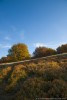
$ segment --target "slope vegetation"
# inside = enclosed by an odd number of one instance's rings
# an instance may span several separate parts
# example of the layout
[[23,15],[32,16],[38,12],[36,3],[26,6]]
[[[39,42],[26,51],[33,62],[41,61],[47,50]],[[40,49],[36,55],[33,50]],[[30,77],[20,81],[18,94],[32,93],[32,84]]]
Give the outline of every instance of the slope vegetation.
[[[0,66],[0,100],[38,100],[38,98],[44,99],[42,98],[64,98],[67,99],[67,55],[62,55],[64,56],[58,56],[50,57],[42,59],[35,60],[35,61],[33,60],[31,61],[18,64],[14,65],[16,64],[10,65]],[[45,99],[46,100],[48,99]]]

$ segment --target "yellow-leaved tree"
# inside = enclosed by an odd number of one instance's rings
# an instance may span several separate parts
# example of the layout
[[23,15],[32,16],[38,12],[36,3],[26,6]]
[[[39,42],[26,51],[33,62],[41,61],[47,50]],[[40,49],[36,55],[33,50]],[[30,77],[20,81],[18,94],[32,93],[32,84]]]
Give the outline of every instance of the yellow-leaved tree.
[[14,61],[18,61],[29,58],[30,56],[27,45],[22,43],[17,43],[19,44],[15,44],[11,47],[12,48],[8,50],[8,55],[6,56],[10,56],[13,62]]

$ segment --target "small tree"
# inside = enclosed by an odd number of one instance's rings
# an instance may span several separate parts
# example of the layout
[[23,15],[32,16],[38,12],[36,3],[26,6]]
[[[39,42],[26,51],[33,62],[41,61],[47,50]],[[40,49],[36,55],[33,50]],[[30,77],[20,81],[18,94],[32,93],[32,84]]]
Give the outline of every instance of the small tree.
[[9,56],[7,57],[3,57],[0,59],[0,63],[2,63],[11,62],[11,58]]
[[52,55],[56,54],[56,51],[54,49],[43,47],[37,47],[34,52],[34,54],[33,52],[34,57],[42,57]]
[[1,64],[2,63],[6,62],[7,58],[6,57],[2,57],[0,60]]
[[67,53],[67,44],[66,44],[59,46],[57,49],[57,53]]
[[56,50],[52,49],[53,48],[48,48],[46,52],[46,56],[55,55],[56,54]]
[[17,61],[22,60],[26,58],[29,58],[30,56],[30,54],[29,54],[27,46],[25,44],[19,43],[20,44],[16,44],[11,47],[11,49],[9,49],[8,54],[9,52],[8,56],[10,56],[13,61]]

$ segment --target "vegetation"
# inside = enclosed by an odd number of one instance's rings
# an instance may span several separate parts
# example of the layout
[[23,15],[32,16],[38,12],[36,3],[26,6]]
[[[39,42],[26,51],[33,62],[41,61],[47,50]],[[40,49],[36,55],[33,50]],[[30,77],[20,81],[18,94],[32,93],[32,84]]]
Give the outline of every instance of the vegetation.
[[9,49],[8,54],[9,52],[8,56],[11,57],[12,60],[15,61],[22,60],[26,58],[29,58],[30,56],[29,52],[28,51],[27,46],[24,44],[18,43],[20,44],[16,44],[11,47],[11,49]]
[[37,47],[34,52],[33,55],[34,53],[34,57],[41,57],[48,56],[56,54],[56,51],[54,49],[43,47]]
[[7,57],[3,57],[0,59],[0,63],[4,63],[8,62],[19,61],[27,59],[35,58],[49,56],[63,53],[67,53],[67,44],[62,45],[60,46],[55,50],[51,48],[43,47],[39,47],[35,48],[35,51],[33,53],[33,57],[31,57],[31,55],[29,53],[27,45],[22,43],[17,43],[19,44],[15,44],[8,50],[8,54]]
[[57,53],[67,53],[67,44],[66,44],[59,46],[57,49]]
[[38,98],[65,98],[66,100],[67,96],[67,55],[63,55],[65,56],[60,57],[62,56],[53,57],[49,58],[45,58],[40,60],[28,62],[22,64],[9,66],[10,65],[6,66],[0,66],[0,100],[36,100]]
[[[35,60],[31,60],[30,62],[24,62],[23,64],[19,63],[21,64],[8,65],[0,66],[0,100],[35,100],[39,98],[63,98],[67,99],[67,54],[63,54],[62,56],[60,55],[53,56],[39,59]],[[28,59],[30,56],[27,46],[24,44],[16,44],[12,46],[10,50],[9,48],[8,56],[7,57],[3,57],[0,59],[0,63],[10,62],[14,61],[18,61],[26,59]],[[67,44],[63,45],[62,45],[55,50],[50,48],[42,47],[36,48],[33,54],[33,56],[34,58],[48,56],[62,53],[66,53],[67,51]]]

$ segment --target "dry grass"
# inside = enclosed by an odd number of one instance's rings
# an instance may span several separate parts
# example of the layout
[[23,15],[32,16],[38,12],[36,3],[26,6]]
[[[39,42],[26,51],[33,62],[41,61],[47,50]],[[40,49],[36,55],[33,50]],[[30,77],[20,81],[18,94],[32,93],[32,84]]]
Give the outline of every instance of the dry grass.
[[[54,60],[40,60],[36,62],[24,63],[22,66],[21,64],[14,66],[9,66],[0,68],[0,95],[1,93],[0,97],[2,97],[2,99],[0,100],[34,100],[35,97],[61,97],[61,98],[63,97],[67,97],[67,84],[66,86],[67,82],[67,62],[65,57],[65,60],[60,59],[58,63],[54,57]],[[2,91],[1,90],[1,86],[2,88],[4,83],[4,87]],[[58,93],[57,91],[58,89]]]

